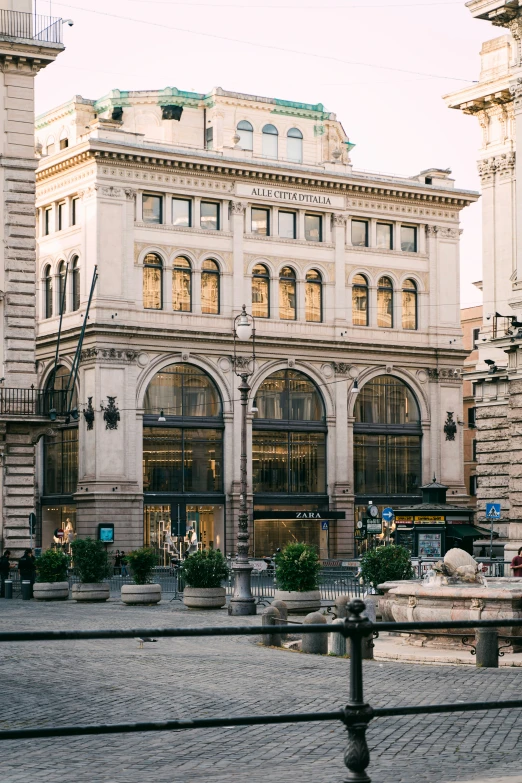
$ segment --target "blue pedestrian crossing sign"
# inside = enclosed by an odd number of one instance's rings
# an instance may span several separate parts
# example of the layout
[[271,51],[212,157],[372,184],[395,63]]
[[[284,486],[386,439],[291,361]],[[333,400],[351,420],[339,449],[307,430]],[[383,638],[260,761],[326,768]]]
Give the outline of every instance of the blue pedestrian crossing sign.
[[329,521],[327,520],[322,520],[321,523],[321,527],[323,531],[328,531],[329,529]]
[[486,518],[494,520],[495,519],[500,519],[501,513],[501,503],[486,503]]
[[387,522],[391,522],[394,518],[394,512],[392,508],[391,507],[387,507],[383,510],[382,514],[382,518]]

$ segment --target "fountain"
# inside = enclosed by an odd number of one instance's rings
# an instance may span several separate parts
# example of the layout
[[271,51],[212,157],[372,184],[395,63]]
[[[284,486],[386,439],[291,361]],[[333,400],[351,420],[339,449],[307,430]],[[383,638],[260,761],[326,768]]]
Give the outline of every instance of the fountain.
[[[493,619],[522,619],[522,578],[511,577],[503,578],[485,578],[482,572],[482,566],[463,550],[455,548],[448,551],[443,560],[436,564],[424,579],[387,582],[378,586],[380,593],[379,606],[384,620],[397,622],[478,620]],[[417,646],[442,647],[462,647],[462,636],[470,636],[469,630],[454,629],[445,631],[422,632],[403,635],[407,643]],[[522,627],[507,627],[499,631],[500,635],[519,637],[511,640],[509,652],[522,652]]]

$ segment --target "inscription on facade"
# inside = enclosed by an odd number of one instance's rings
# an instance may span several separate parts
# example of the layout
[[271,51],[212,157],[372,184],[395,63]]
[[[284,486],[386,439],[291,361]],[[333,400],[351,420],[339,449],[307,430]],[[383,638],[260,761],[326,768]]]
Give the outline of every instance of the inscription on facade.
[[322,206],[340,208],[345,208],[345,200],[342,196],[325,195],[315,192],[297,191],[280,188],[273,188],[242,184],[238,183],[236,186],[236,195],[264,199],[291,204],[298,206]]

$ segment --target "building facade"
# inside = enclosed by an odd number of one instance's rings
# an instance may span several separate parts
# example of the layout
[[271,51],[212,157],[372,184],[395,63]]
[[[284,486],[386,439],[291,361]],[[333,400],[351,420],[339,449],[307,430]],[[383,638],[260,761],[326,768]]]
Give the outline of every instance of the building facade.
[[473,393],[473,382],[468,375],[476,369],[480,336],[483,321],[482,304],[472,307],[461,309],[461,321],[463,337],[463,346],[468,353],[464,362],[463,389],[463,440],[464,462],[464,482],[470,497],[470,506],[477,508],[477,436],[475,399]]
[[[420,502],[419,487],[435,474],[448,485],[451,503],[467,503],[463,469],[461,365],[464,359],[459,312],[459,214],[478,194],[456,189],[448,171],[430,170],[402,179],[353,170],[350,158],[351,144],[340,122],[322,107],[216,90],[206,95],[169,88],[159,91],[111,93],[98,101],[76,98],[36,119],[36,138],[42,153],[38,171],[38,388],[67,391],[67,417],[58,416],[59,437],[42,444],[39,465],[41,542],[48,546],[58,529],[73,526],[76,534],[95,535],[100,522],[115,522],[115,546],[127,548],[147,542],[167,559],[179,533],[192,523],[200,545],[234,553],[239,498],[240,414],[237,368],[250,367],[251,396],[248,411],[248,478],[252,552],[256,557],[268,555],[289,540],[306,540],[318,545],[323,559],[348,557],[354,554],[354,522],[370,500],[381,506]],[[234,351],[233,324],[244,303],[255,319],[255,362],[246,344]]]
[[0,353],[0,535],[4,548],[9,548],[14,556],[31,543],[29,515],[35,511],[36,497],[35,470],[35,444],[43,435],[52,433],[48,417],[43,415],[44,401],[38,389],[35,348],[36,344],[36,244],[34,218],[35,210],[35,173],[37,165],[34,146],[34,80],[39,71],[54,61],[62,49],[62,20],[33,14],[32,0],[0,0],[0,212]]

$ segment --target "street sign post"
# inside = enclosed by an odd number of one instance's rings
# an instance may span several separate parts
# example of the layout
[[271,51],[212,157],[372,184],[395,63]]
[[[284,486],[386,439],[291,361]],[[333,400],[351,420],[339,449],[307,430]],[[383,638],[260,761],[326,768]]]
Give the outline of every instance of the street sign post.
[[372,519],[369,518],[366,520],[367,532],[373,534],[382,534],[382,518]]
[[390,542],[390,535],[391,525],[394,518],[395,517],[393,509],[390,507],[386,507],[382,513],[382,518],[386,526],[386,544],[388,545]]
[[501,516],[501,503],[491,502],[486,504],[486,518],[491,521],[490,536],[490,562],[492,559],[493,532],[493,522],[496,520],[500,520]]

